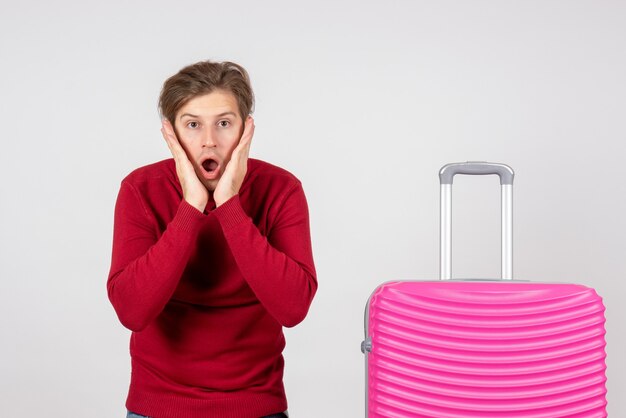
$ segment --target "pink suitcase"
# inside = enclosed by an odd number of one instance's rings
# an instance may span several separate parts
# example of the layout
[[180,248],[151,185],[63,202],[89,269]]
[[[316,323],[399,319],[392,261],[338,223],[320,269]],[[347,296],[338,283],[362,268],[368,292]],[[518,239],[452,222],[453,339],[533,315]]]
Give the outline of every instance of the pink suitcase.
[[[576,284],[534,283],[512,279],[512,195],[513,171],[507,165],[488,163],[460,163],[445,165],[440,171],[441,189],[440,281],[393,281],[380,285],[368,300],[365,319],[365,339],[361,345],[366,358],[366,417],[501,418],[606,418],[605,318],[602,300],[593,289]],[[502,279],[451,280],[451,188],[454,174],[499,174],[502,187]]]

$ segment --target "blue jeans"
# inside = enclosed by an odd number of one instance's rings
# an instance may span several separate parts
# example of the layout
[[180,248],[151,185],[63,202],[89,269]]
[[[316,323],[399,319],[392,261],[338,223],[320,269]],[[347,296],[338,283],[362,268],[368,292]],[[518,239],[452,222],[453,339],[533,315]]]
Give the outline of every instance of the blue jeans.
[[[287,418],[287,415],[284,413],[278,413],[280,414],[275,414],[264,417],[260,417],[263,418]],[[148,417],[136,414],[132,412],[128,411],[127,416],[126,418],[150,418]]]

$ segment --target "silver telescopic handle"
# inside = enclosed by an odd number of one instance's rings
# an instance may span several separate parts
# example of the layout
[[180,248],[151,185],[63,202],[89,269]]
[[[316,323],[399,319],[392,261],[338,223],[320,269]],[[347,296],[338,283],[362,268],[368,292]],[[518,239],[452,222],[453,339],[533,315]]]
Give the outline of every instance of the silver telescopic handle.
[[451,280],[451,233],[452,185],[455,174],[480,175],[496,174],[500,177],[501,189],[501,259],[502,279],[509,280],[513,278],[513,238],[512,191],[514,172],[511,167],[504,164],[481,162],[468,162],[464,163],[454,163],[443,166],[439,173],[441,186],[440,193],[440,280]]

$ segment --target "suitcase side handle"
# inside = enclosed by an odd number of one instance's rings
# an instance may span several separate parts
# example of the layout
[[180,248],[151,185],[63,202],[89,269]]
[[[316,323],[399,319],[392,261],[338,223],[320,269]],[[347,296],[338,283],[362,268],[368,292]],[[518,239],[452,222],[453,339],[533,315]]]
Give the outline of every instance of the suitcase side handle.
[[512,244],[513,217],[512,212],[512,191],[514,172],[512,168],[505,164],[482,162],[466,162],[464,163],[452,163],[443,166],[439,172],[440,182],[440,280],[451,280],[451,232],[452,186],[454,175],[458,174],[475,175],[482,175],[497,174],[500,178],[501,190],[501,277],[505,280],[513,279]]

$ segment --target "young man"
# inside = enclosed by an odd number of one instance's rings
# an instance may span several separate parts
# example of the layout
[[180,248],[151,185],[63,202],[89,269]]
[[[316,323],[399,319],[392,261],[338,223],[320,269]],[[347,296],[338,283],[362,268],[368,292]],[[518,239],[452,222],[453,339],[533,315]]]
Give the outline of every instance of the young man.
[[282,381],[284,337],[282,326],[293,327],[304,319],[317,288],[317,283],[311,248],[307,204],[301,183],[287,171],[247,156],[255,127],[251,114],[254,99],[246,70],[234,63],[199,62],[183,69],[164,83],[159,103],[163,119],[162,134],[174,158],[136,169],[122,181],[116,205],[111,269],[107,282],[108,296],[122,324],[132,331],[130,346],[132,369],[130,388],[126,403],[129,417],[144,416],[155,418],[229,418],[286,417],[287,404]]

